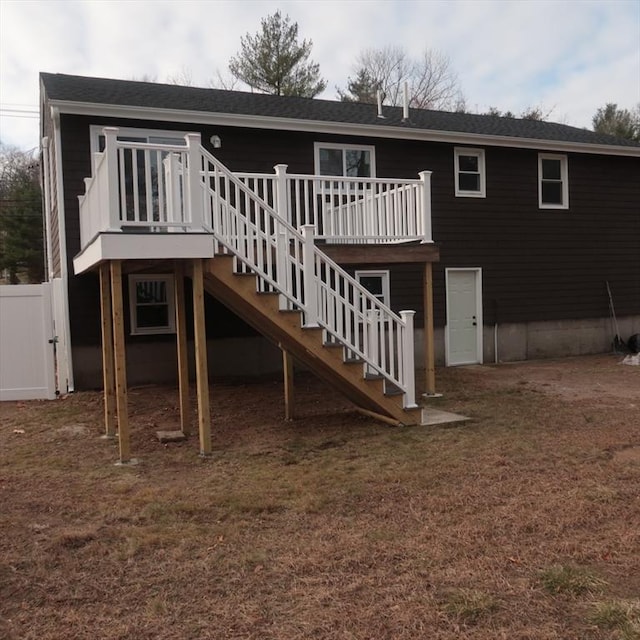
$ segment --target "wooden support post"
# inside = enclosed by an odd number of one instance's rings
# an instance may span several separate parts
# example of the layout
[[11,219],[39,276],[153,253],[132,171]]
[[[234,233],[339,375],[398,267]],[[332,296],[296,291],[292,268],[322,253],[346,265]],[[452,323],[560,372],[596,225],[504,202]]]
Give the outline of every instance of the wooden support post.
[[115,380],[120,462],[125,463],[131,462],[130,447],[130,439],[128,415],[127,383],[126,372],[123,307],[122,284],[122,266],[120,260],[112,260],[110,264],[112,307],[112,315],[114,347]]
[[111,290],[109,276],[109,267],[108,263],[102,263],[99,269],[100,293],[102,352],[104,405],[105,438],[115,438],[116,404],[113,336],[112,321]]
[[288,351],[282,348],[283,362],[284,388],[285,412],[285,420],[294,420],[294,360],[292,355]]
[[201,456],[209,456],[212,450],[211,445],[211,427],[209,398],[206,334],[204,306],[204,294],[203,267],[201,259],[194,259],[193,264],[193,300],[195,355],[198,405],[198,419]]
[[433,274],[431,262],[426,262],[424,272],[423,292],[424,298],[424,335],[425,357],[425,389],[426,395],[436,395],[435,380],[434,328],[433,321]]
[[188,361],[184,285],[184,267],[182,261],[176,260],[174,264],[175,292],[176,327],[176,339],[178,374],[180,416],[181,432],[187,437],[191,432],[191,424],[189,392],[189,382]]

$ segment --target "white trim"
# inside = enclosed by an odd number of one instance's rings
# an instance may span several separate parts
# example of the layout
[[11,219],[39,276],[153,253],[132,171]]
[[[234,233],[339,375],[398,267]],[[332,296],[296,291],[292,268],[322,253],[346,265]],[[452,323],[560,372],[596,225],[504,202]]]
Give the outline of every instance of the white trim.
[[[360,150],[369,151],[370,155],[370,163],[371,173],[370,178],[376,178],[376,167],[375,146],[371,145],[348,144],[344,143],[314,142],[314,173],[317,175],[322,175],[320,171],[320,160],[319,153],[322,148],[326,149],[353,150]],[[343,152],[343,177],[348,177],[345,172],[345,155]]]
[[475,273],[476,297],[476,361],[467,363],[455,363],[455,366],[467,364],[483,364],[483,318],[482,295],[482,268],[478,267],[464,267],[462,268],[445,268],[446,317],[447,321],[445,325],[445,362],[446,366],[452,366],[450,359],[450,332],[449,317],[450,313],[449,278],[449,273],[466,271]]
[[[538,153],[538,207],[541,209],[569,209],[568,173],[568,160],[567,155],[559,154]],[[562,188],[562,204],[548,203],[546,204],[542,202],[542,161],[545,160],[555,160],[560,161],[560,172],[561,176],[560,180]]]
[[381,302],[385,305],[390,308],[390,270],[356,270],[354,276],[357,282],[361,284],[360,277],[380,277],[382,285],[382,298]]
[[57,204],[59,243],[60,274],[63,284],[63,302],[64,314],[62,331],[64,335],[66,347],[66,358],[68,373],[68,392],[73,392],[75,388],[74,381],[70,325],[70,318],[68,284],[69,275],[67,263],[66,228],[66,214],[64,204],[64,189],[61,134],[60,111],[57,107],[51,106],[50,112],[54,129],[54,144],[56,176]]
[[[484,149],[464,147],[454,147],[454,181],[455,197],[486,198],[486,172],[485,153]],[[478,161],[479,191],[463,190],[459,188],[459,173],[460,175],[459,160],[460,156],[466,156],[475,156]],[[465,174],[470,172],[461,172]]]
[[97,234],[96,238],[75,257],[73,262],[75,275],[83,273],[91,269],[103,261],[132,259],[143,260],[157,260],[166,259],[168,255],[175,259],[212,258],[216,256],[214,250],[215,246],[210,233],[185,233],[181,234],[145,233],[138,234],[134,233],[107,232]]
[[170,109],[88,103],[59,100],[51,100],[50,104],[68,114],[175,122],[182,122],[191,124],[211,125],[334,134],[450,143],[455,144],[468,144],[579,153],[640,157],[640,147],[633,147],[587,143],[580,143],[468,133],[463,133],[385,126],[380,124],[372,125],[365,125],[285,118]]
[[[153,335],[175,333],[175,300],[174,291],[175,283],[173,274],[148,274],[130,274],[128,278],[129,290],[130,335]],[[167,297],[166,304],[168,312],[168,325],[140,328],[137,323],[138,303],[136,296],[136,284],[140,282],[164,282],[166,286],[166,295]],[[165,303],[156,303],[165,305]]]
[[47,262],[45,280],[50,281],[53,277],[53,263],[52,248],[51,225],[51,171],[50,146],[49,148],[50,141],[48,137],[44,136],[41,140],[41,151],[42,155],[41,168],[43,188],[44,202],[45,236]]

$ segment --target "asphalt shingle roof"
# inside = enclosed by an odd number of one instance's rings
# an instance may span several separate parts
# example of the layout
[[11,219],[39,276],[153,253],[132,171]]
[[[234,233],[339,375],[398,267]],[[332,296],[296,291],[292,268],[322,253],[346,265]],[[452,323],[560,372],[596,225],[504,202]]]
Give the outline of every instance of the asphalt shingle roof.
[[410,109],[409,122],[402,121],[402,107],[383,107],[384,118],[378,118],[376,105],[294,97],[286,97],[255,93],[190,87],[125,80],[120,80],[42,73],[40,77],[50,100],[99,104],[228,114],[358,125],[396,127],[406,130],[462,133],[562,142],[631,147],[640,147],[640,143],[557,123],[496,116],[415,109]]

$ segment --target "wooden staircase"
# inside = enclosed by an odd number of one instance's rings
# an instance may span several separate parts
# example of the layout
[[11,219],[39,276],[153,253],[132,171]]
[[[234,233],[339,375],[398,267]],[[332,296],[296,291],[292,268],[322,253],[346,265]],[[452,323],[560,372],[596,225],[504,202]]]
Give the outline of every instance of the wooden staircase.
[[342,393],[359,407],[392,419],[404,425],[420,424],[422,408],[403,409],[403,397],[394,386],[381,377],[366,375],[366,367],[362,360],[346,358],[346,350],[340,343],[324,343],[325,330],[317,327],[302,327],[302,312],[298,310],[280,310],[278,292],[259,292],[259,278],[253,273],[235,273],[234,268],[235,261],[233,256],[223,254],[204,261],[204,289],[272,342],[288,352],[322,379]]

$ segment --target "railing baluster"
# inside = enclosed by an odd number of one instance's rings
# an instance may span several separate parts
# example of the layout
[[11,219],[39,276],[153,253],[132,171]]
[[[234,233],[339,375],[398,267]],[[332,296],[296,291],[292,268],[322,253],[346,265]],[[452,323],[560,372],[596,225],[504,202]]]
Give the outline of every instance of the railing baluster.
[[[421,174],[421,180],[407,181],[331,176],[322,177],[279,174],[233,174],[200,146],[196,135],[187,137],[187,146],[139,143],[119,141],[115,132],[110,154],[95,159],[95,178],[87,182],[85,195],[80,200],[81,211],[98,206],[102,200],[119,203],[117,228],[123,225],[190,229],[211,228],[216,250],[232,254],[240,272],[256,272],[261,290],[279,292],[289,309],[292,305],[304,311],[305,326],[321,326],[329,339],[340,342],[348,355],[364,358],[368,370],[382,375],[405,392],[405,405],[410,406],[414,403],[413,350],[413,314],[405,311],[400,318],[314,246],[316,235],[332,240],[379,242],[389,238],[430,237],[428,182]],[[111,166],[112,178],[108,179],[107,167]],[[302,232],[291,225],[302,225]],[[83,240],[88,237],[82,229]]]

